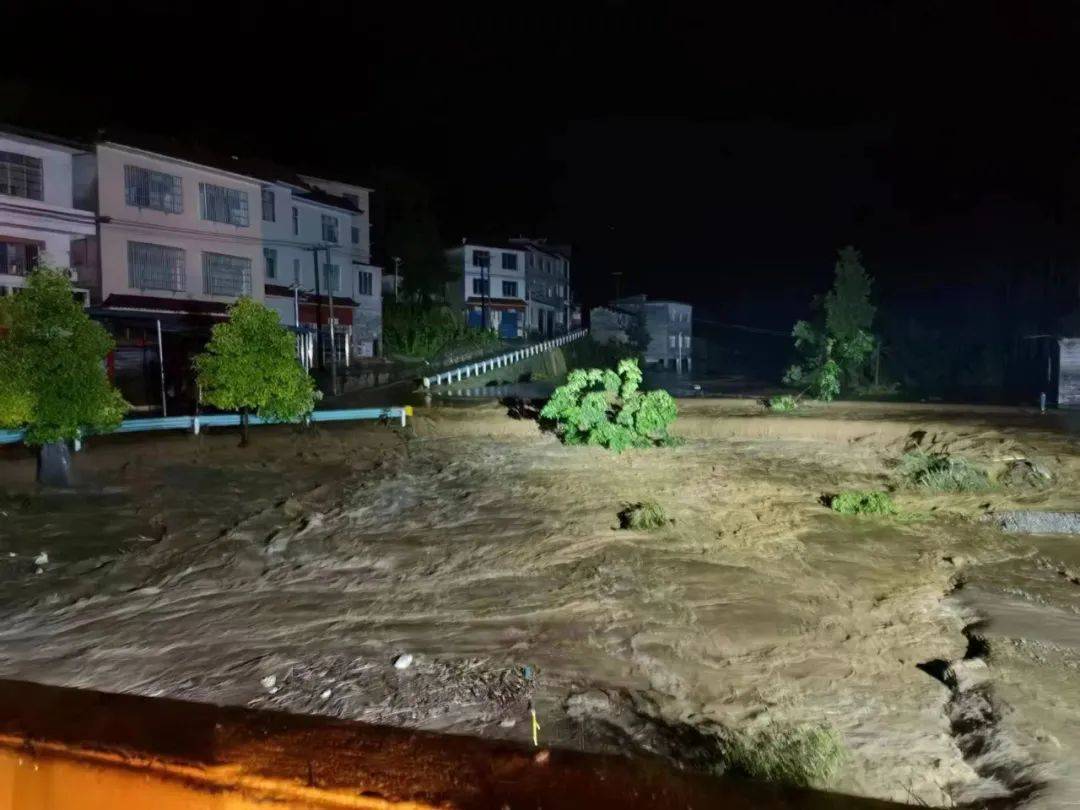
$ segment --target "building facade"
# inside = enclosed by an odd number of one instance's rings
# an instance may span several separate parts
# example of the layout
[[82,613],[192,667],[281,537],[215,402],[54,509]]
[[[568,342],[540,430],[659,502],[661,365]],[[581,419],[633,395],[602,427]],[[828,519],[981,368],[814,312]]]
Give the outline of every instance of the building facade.
[[[77,159],[88,157],[90,148],[12,132],[0,132],[0,295],[8,295],[25,285],[28,273],[39,263],[70,270],[74,279],[85,270],[87,263],[95,258],[96,252],[91,249],[96,231],[96,218],[92,207],[86,208],[75,203],[75,183]],[[89,290],[76,281],[76,290],[88,304]]]
[[447,285],[447,302],[464,313],[470,326],[496,330],[500,337],[509,339],[526,336],[526,278],[525,267],[526,251],[515,244],[473,243],[463,239],[462,245],[447,251],[447,262],[460,273],[459,278]]
[[590,333],[595,340],[602,343],[610,341],[627,342],[635,329],[643,319],[648,336],[648,341],[643,353],[646,364],[681,370],[689,370],[692,366],[692,305],[684,303],[666,300],[648,300],[645,294],[613,300],[609,305],[593,308],[590,313]]
[[263,181],[262,190],[263,263],[267,304],[278,312],[283,324],[319,332],[325,351],[329,352],[331,330],[340,360],[347,363],[351,357],[370,357],[381,353],[382,317],[382,288],[381,269],[370,262],[370,189],[304,177],[301,183],[287,180]]
[[525,251],[525,268],[528,305],[526,319],[526,327],[529,333],[541,337],[550,337],[567,333],[572,328],[572,297],[570,287],[570,250],[568,246],[549,244],[545,239],[528,239],[521,237],[509,240],[511,244],[518,246]]

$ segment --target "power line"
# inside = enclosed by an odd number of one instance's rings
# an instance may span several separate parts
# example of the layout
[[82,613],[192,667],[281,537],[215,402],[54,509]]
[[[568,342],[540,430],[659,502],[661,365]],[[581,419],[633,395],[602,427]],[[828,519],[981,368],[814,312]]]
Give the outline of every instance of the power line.
[[789,338],[791,337],[791,333],[750,326],[739,324],[733,324],[709,320],[705,319],[695,318],[692,323],[701,323],[754,333]]

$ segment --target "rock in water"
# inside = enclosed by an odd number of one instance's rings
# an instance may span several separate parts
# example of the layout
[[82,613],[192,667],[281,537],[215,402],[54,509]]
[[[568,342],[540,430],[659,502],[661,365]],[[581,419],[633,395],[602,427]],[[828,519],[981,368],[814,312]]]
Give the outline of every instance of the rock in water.
[[393,663],[395,668],[399,670],[407,669],[413,661],[413,655],[405,653],[398,656]]

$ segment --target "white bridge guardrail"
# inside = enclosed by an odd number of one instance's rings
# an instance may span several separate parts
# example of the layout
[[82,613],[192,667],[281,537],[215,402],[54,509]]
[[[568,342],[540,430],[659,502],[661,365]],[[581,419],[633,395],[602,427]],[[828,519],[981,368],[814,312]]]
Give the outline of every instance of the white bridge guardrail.
[[510,365],[525,359],[551,350],[588,335],[588,329],[581,329],[567,334],[483,360],[460,365],[447,371],[423,377],[422,384],[424,388],[445,383],[450,383],[481,374],[493,369]]

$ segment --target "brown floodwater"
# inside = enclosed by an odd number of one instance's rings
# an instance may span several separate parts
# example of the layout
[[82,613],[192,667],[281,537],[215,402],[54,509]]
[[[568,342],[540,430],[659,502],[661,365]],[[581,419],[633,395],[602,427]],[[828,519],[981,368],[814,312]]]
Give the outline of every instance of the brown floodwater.
[[[540,715],[542,744],[588,752],[650,754],[695,770],[718,766],[726,733],[783,724],[827,724],[836,730],[850,754],[829,787],[842,793],[937,806],[1024,798],[1059,807],[1078,759],[1070,726],[1075,699],[1073,546],[1003,535],[979,516],[1008,508],[1077,509],[1080,459],[1066,426],[1027,411],[896,405],[811,408],[793,418],[763,415],[753,402],[682,401],[682,448],[614,457],[594,448],[567,448],[493,404],[421,409],[407,432],[380,426],[258,430],[244,452],[231,434],[100,439],[77,459],[87,486],[71,495],[38,494],[28,483],[33,463],[0,464],[5,494],[0,525],[0,674],[26,680],[287,711],[527,744],[530,702]],[[822,507],[821,496],[844,489],[892,487],[892,463],[912,444],[967,456],[992,468],[1014,457],[1037,458],[1055,475],[1049,488],[946,497],[899,490],[895,499],[909,518],[884,521],[848,519]],[[675,522],[654,534],[618,530],[618,510],[644,498],[660,500]],[[401,652],[415,657],[406,671],[391,665]]]

